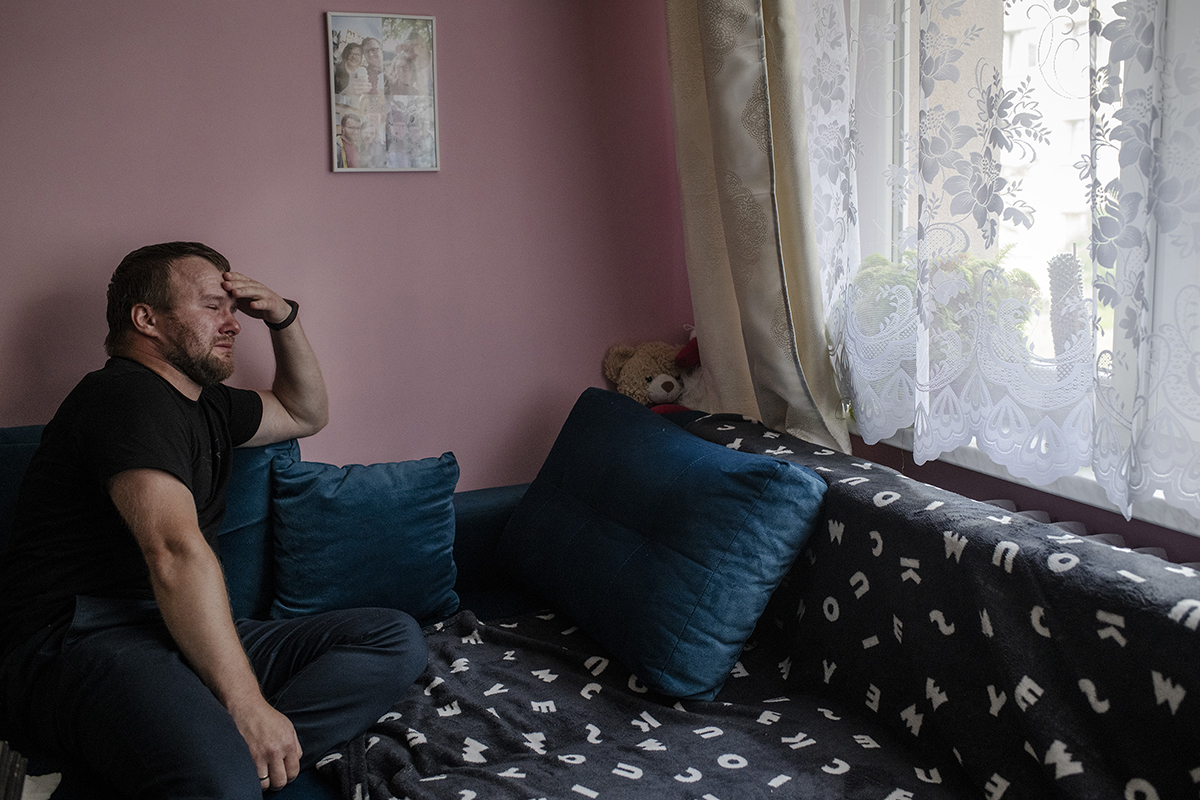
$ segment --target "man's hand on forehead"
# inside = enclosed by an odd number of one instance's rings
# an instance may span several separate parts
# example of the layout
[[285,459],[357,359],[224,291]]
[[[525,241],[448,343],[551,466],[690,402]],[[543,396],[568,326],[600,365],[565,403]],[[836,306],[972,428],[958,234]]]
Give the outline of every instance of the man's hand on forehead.
[[284,298],[263,284],[238,272],[229,271],[223,274],[222,288],[235,300],[238,310],[253,318],[262,319],[268,322],[280,322],[287,318],[291,312],[291,307]]

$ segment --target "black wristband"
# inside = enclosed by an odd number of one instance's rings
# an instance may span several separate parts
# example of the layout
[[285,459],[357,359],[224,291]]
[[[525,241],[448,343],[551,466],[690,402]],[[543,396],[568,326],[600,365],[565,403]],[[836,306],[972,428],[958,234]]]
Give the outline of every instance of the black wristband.
[[297,317],[299,306],[299,302],[289,299],[284,299],[291,307],[291,312],[283,321],[276,323],[269,322],[264,319],[264,323],[271,329],[277,331],[285,329],[293,323]]

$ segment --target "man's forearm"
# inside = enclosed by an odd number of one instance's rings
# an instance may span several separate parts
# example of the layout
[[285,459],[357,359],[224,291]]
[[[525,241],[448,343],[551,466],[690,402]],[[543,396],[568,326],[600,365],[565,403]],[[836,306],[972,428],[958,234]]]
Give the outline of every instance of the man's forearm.
[[263,701],[255,676],[245,655],[231,618],[223,576],[215,555],[202,541],[200,546],[168,550],[148,557],[149,570],[156,600],[165,623],[185,658],[226,709]]
[[260,391],[263,401],[263,417],[259,429],[247,444],[254,446],[311,435],[322,429],[328,421],[329,411],[326,387],[317,359],[291,303],[259,282],[235,272],[226,272],[221,286],[235,298],[239,310],[272,326],[271,335],[276,364],[275,377],[270,391]]
[[266,702],[234,626],[220,564],[196,523],[195,504],[190,490],[174,476],[155,469],[134,469],[114,475],[108,486],[113,501],[139,545],[146,560],[155,597],[167,628],[186,661],[226,708],[246,742],[262,783],[280,789],[298,773],[301,748],[291,722]]
[[234,627],[220,564],[197,525],[194,499],[189,489],[176,476],[154,469],[134,469],[114,475],[108,487],[114,505],[128,525],[144,556],[152,587],[162,617],[179,648],[194,670],[222,701],[258,694],[257,682]]
[[276,364],[276,369],[271,391],[286,412],[303,432],[297,435],[310,435],[322,429],[328,423],[329,411],[327,390],[317,358],[304,332],[300,321],[297,319],[285,329],[271,332],[271,336]]
[[263,696],[232,621],[223,576],[215,554],[201,541],[202,545],[158,554],[148,560],[155,596],[167,627],[188,663],[226,709],[246,742],[262,783],[280,789],[297,775],[301,749],[294,728],[289,720],[270,705]]

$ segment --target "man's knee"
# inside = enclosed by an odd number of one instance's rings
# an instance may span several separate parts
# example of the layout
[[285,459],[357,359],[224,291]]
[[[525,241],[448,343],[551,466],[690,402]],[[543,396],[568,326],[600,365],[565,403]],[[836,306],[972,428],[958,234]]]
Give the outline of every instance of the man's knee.
[[[362,608],[344,611],[331,612],[319,621],[326,627],[324,654],[310,663],[301,671],[303,678],[298,682],[315,687],[323,685],[344,693],[395,699],[424,671],[428,660],[428,650],[424,636],[417,622],[408,613],[388,608]],[[292,692],[296,689],[298,675],[289,682]]]
[[428,650],[419,626],[408,614],[388,609],[370,608],[335,613],[321,620],[320,624],[335,627],[338,631],[327,638],[328,649],[292,677],[278,694],[270,698],[275,707],[291,719],[304,750],[303,767],[362,732],[388,710],[426,668]]
[[394,676],[399,690],[406,688],[424,671],[428,660],[428,650],[423,633],[414,618],[404,612],[391,609],[373,608],[363,610],[367,622],[371,623],[371,634],[361,642],[362,646],[376,648],[390,664],[389,671]]

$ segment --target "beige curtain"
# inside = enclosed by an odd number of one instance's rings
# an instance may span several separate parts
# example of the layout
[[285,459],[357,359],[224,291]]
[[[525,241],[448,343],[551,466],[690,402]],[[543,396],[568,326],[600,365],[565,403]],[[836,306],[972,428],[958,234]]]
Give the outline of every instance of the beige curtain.
[[851,449],[826,338],[814,234],[801,85],[782,65],[797,62],[798,37],[794,3],[775,0],[667,0],[669,51],[674,100],[678,168],[681,184],[686,254],[708,411],[741,413],[812,442],[847,452]]

